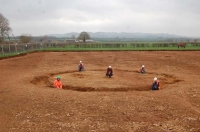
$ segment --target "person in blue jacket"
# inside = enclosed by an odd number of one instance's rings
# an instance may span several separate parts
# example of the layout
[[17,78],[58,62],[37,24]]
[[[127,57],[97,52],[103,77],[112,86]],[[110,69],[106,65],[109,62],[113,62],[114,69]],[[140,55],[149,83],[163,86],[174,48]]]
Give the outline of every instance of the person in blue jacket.
[[158,79],[155,77],[152,85],[152,90],[160,90],[161,86],[160,88],[160,83]]

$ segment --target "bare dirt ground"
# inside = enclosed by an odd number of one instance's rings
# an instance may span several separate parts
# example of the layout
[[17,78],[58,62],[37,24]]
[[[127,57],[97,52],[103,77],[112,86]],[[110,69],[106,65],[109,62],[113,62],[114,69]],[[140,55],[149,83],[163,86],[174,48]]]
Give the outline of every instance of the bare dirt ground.
[[[32,53],[24,56],[13,58],[0,60],[0,67],[1,71],[0,78],[0,106],[1,110],[0,119],[0,132],[55,132],[60,131],[64,132],[69,131],[95,131],[100,132],[104,131],[121,132],[145,132],[186,132],[190,131],[195,132],[200,132],[200,51],[179,51],[142,51],[138,52],[124,51],[121,52],[60,52]],[[63,85],[63,89],[59,90],[51,86],[57,75],[60,75]],[[161,90],[155,91],[150,90],[153,79],[156,75],[161,84]],[[113,68],[115,75],[111,78],[105,78],[106,69],[110,64]],[[80,60],[82,60],[85,66],[85,71],[81,72],[77,72],[77,67]],[[142,75],[136,72],[143,63],[146,67],[147,73]]]

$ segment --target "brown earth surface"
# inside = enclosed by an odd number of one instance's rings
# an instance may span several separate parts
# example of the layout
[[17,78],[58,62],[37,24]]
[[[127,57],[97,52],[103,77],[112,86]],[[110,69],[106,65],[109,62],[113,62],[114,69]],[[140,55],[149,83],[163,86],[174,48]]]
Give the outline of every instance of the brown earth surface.
[[[114,51],[112,52],[47,52],[31,53],[23,56],[7,59],[0,60],[0,67],[1,71],[0,78],[0,106],[1,110],[0,119],[0,132],[55,132],[59,131],[63,132],[70,131],[93,131],[100,132],[104,131],[121,132],[170,132],[186,132],[190,131],[195,132],[200,132],[200,51],[122,51],[120,52]],[[63,90],[54,89],[52,84],[58,74],[60,75],[63,86]],[[154,77],[158,78],[161,84],[161,90],[157,91],[151,91],[151,85]],[[106,69],[110,64],[113,68],[114,74],[113,78],[106,78],[105,74]],[[78,64],[81,59],[85,66],[85,71],[77,72]],[[144,74],[140,74],[136,71],[144,64],[148,73]]]

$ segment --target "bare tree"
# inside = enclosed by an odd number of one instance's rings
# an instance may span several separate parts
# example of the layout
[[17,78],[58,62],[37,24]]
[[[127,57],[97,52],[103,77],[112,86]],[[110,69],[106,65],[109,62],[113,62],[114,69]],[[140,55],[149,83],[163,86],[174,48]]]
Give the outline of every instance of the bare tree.
[[32,36],[28,34],[24,34],[20,36],[20,42],[23,43],[28,43],[32,40]]
[[83,42],[84,42],[89,39],[91,39],[89,34],[86,32],[81,32],[78,37],[78,40],[83,40]]
[[11,31],[11,27],[10,29],[9,24],[8,18],[7,20],[0,12],[0,43],[4,41],[6,35],[8,38],[9,39],[10,39],[9,35]]

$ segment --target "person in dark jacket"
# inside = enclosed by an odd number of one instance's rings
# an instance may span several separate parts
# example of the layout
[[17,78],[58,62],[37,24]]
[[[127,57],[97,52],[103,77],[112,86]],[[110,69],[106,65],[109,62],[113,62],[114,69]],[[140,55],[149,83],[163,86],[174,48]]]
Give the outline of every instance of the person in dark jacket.
[[152,90],[160,90],[161,86],[160,88],[160,83],[156,77],[155,76],[154,81],[152,85]]
[[106,76],[110,78],[111,78],[112,75],[113,77],[113,71],[111,66],[110,65],[107,69]]
[[84,66],[82,61],[81,60],[78,66],[78,71],[83,71],[84,70]]

